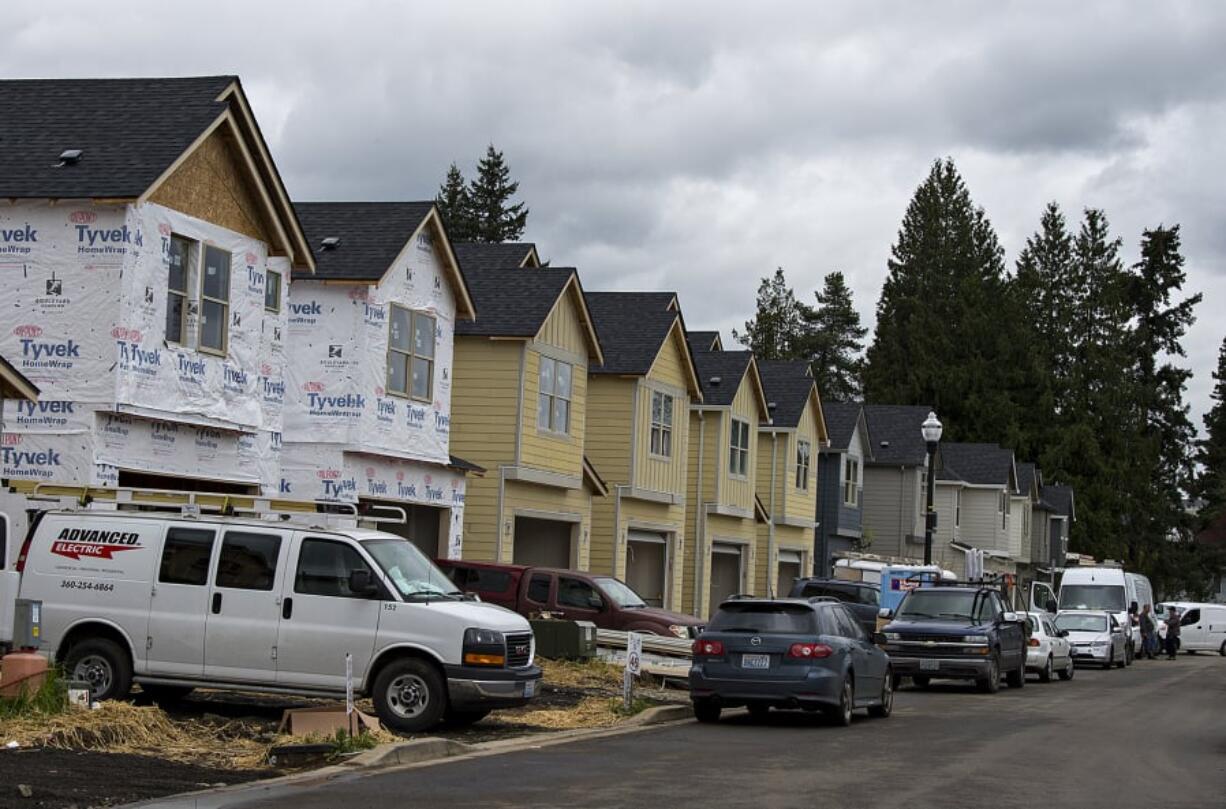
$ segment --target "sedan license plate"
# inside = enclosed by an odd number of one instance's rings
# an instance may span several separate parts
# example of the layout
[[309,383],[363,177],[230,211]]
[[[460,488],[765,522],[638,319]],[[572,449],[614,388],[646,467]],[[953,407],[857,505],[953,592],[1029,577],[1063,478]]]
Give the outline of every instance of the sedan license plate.
[[523,696],[526,698],[531,698],[534,696],[535,692],[536,681],[529,680],[524,683],[524,687]]
[[921,659],[919,667],[921,671],[939,671],[939,661],[934,659]]
[[742,668],[749,669],[770,669],[770,655],[764,654],[742,654]]

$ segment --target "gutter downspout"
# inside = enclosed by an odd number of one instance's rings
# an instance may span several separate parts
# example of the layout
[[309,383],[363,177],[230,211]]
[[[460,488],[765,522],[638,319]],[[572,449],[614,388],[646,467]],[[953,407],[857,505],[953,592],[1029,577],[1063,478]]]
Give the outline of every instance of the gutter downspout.
[[705,434],[705,420],[704,413],[699,409],[698,414],[700,426],[699,438],[698,465],[696,484],[696,501],[693,505],[697,510],[695,523],[696,529],[692,551],[694,555],[694,597],[692,614],[696,616],[701,615],[701,593],[704,582],[702,574],[703,566],[703,554],[705,530],[705,504],[703,496]]
[[778,433],[771,432],[772,442],[770,492],[770,510],[768,522],[768,536],[766,581],[768,597],[775,598],[775,580],[776,567],[773,563],[775,548],[775,507],[777,464],[777,445]]
[[[628,571],[628,535],[625,544],[622,540],[622,527],[620,519],[620,504],[623,488],[628,488],[622,484],[614,485],[615,493],[614,518],[615,533],[611,574],[616,578],[626,579]],[[626,566],[618,577],[617,564],[617,558],[624,558]]]
[[502,554],[503,550],[503,517],[505,493],[506,472],[507,466],[499,465],[499,480],[497,513],[495,553],[495,561],[499,563],[503,562]]

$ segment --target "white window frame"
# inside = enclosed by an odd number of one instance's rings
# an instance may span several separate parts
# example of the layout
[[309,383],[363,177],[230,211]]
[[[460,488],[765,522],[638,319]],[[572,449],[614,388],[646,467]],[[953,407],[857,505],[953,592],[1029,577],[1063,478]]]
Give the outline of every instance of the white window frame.
[[[540,354],[540,364],[538,372],[537,421],[538,431],[558,436],[569,436],[572,419],[574,384],[574,363]],[[565,365],[569,370],[569,389],[564,394],[559,390],[557,368]],[[540,379],[547,362],[553,365],[553,370],[551,375],[552,389],[548,391],[540,389]],[[566,422],[560,430],[555,422],[557,411],[556,404],[559,400],[566,402]],[[541,403],[542,397],[548,401],[547,417],[544,424],[541,419]]]
[[798,438],[797,443],[795,485],[798,490],[808,492],[809,484],[812,454],[812,444],[809,440]]
[[[747,478],[749,467],[750,439],[750,425],[748,421],[733,417],[730,422],[729,463],[728,471],[730,476],[737,478]],[[743,446],[739,442],[739,438],[743,436]]]
[[[664,391],[654,390],[651,393],[650,412],[649,453],[653,458],[664,459],[671,459],[673,425],[676,403],[673,395]],[[660,419],[656,418],[658,400]]]
[[[387,353],[385,361],[385,389],[389,395],[421,402],[432,402],[435,360],[437,348],[436,320],[434,316],[391,302],[388,314],[388,336]],[[395,310],[399,310],[408,314],[408,350],[394,346],[391,332],[395,318]],[[413,394],[412,374],[415,359],[427,362],[427,388],[425,397]],[[419,320],[429,321],[429,328],[432,336],[430,353],[419,352],[415,344],[415,337]],[[397,390],[392,387],[390,368],[393,357],[404,363],[404,390]]]
[[858,506],[859,502],[860,459],[855,456],[849,454],[844,456],[842,480],[843,490],[843,504],[852,507]]
[[[233,264],[233,253],[203,241],[198,243],[198,298],[199,302],[197,320],[196,348],[199,352],[222,357],[227,357],[228,353],[229,327],[231,305],[230,300]],[[226,295],[225,299],[205,295],[208,253],[211,249],[228,257],[226,272]],[[221,347],[207,346],[203,342],[206,324],[205,303],[220,304],[222,312],[221,335]]]

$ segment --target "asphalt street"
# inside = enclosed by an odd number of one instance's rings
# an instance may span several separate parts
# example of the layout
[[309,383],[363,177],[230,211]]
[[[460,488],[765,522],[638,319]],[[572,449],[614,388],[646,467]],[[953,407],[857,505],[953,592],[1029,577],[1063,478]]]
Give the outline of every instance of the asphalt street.
[[729,713],[719,725],[678,724],[635,733],[497,755],[468,758],[280,792],[233,806],[305,809],[344,807],[647,807],[820,807],[832,809],[874,807],[1035,807],[1176,809],[1226,806],[1226,658],[1204,655],[1138,662],[1126,670],[1078,670],[1073,681],[1039,684],[1032,676],[1025,688],[984,695],[965,685],[935,683],[929,692],[903,688],[891,719],[858,718],[849,729],[837,728],[817,716],[775,712],[764,722],[754,722],[743,712]]

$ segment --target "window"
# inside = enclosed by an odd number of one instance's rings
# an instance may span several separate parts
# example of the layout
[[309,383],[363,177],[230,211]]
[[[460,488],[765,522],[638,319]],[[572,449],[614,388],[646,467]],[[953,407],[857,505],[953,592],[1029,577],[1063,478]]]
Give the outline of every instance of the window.
[[389,338],[387,358],[387,389],[390,393],[424,401],[431,401],[435,350],[435,317],[392,304],[389,328]]
[[811,460],[811,443],[806,440],[798,440],[797,444],[796,467],[796,480],[795,484],[796,488],[806,492],[809,487],[809,476]]
[[739,419],[731,419],[731,434],[729,464],[729,473],[738,476],[746,476],[749,464],[749,448],[750,444],[749,423]]
[[571,364],[541,355],[539,375],[538,414],[538,428],[560,434],[568,434],[571,399],[573,368]]
[[171,527],[167,532],[163,549],[158,581],[162,583],[203,586],[207,584],[208,572],[215,535],[215,531],[203,529]]
[[999,499],[999,511],[1001,515],[1001,529],[1007,529],[1008,525],[1008,512],[1009,510],[1008,495],[1006,491],[1001,491]]
[[666,458],[671,457],[671,439],[673,420],[673,414],[674,396],[658,391],[652,391],[650,447],[650,454]]
[[266,281],[264,306],[267,311],[276,313],[280,311],[281,299],[281,283],[282,279],[280,271],[266,270]]
[[275,535],[232,531],[228,531],[223,541],[216,577],[216,586],[221,587],[256,590],[272,590],[281,541],[281,536]]
[[1185,612],[1180,618],[1180,626],[1187,626],[1199,623],[1201,618],[1201,610],[1198,608],[1192,608]]
[[557,601],[558,605],[562,606],[593,610],[599,610],[603,608],[603,599],[593,586],[582,580],[566,577],[559,577]]
[[227,348],[229,313],[229,300],[231,265],[231,254],[211,245],[203,245],[203,269],[201,273],[200,317],[198,341],[198,347],[201,351],[225,355]]
[[739,603],[732,601],[721,605],[709,623],[707,629],[714,632],[727,631],[744,631],[747,627],[756,635],[778,634],[799,635],[813,634],[816,628],[815,611],[807,605],[778,602],[759,602]]
[[165,328],[165,338],[168,343],[181,344],[186,343],[186,315],[188,307],[188,283],[191,242],[179,236],[171,236],[168,261],[167,308]]
[[491,593],[503,593],[510,587],[512,579],[510,573],[486,568],[457,566],[450,571],[450,576],[456,586],[465,591]]
[[955,527],[960,526],[961,502],[962,500],[962,493],[961,489],[955,489]]
[[527,594],[528,600],[543,605],[548,603],[550,587],[550,576],[537,574],[531,578]]
[[845,505],[854,506],[858,504],[860,462],[858,458],[847,456],[844,461],[843,501]]
[[378,580],[371,568],[356,549],[342,542],[320,539],[305,539],[300,547],[293,591],[298,594],[332,597],[368,599],[371,595],[354,593],[349,586],[350,574],[355,571],[367,571],[370,575],[370,581],[375,584]]
[[835,616],[836,622],[839,628],[839,634],[847,638],[857,640],[863,640],[864,636],[863,631],[847,609],[844,607],[833,607],[831,609]]

